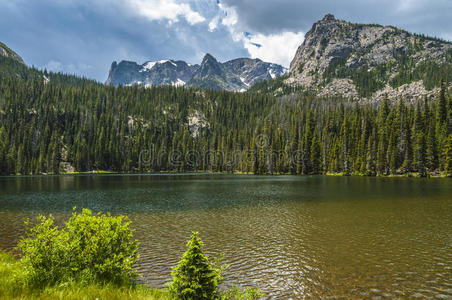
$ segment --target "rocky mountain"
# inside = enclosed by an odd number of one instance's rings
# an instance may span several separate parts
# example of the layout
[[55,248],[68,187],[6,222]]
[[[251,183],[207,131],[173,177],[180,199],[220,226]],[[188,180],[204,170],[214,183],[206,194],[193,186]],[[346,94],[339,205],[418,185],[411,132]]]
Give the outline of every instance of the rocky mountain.
[[145,86],[160,85],[186,85],[190,87],[198,87],[218,90],[245,91],[254,84],[259,81],[273,79],[282,75],[288,71],[280,65],[264,62],[258,59],[240,58],[222,63],[218,62],[212,55],[206,54],[202,61],[201,65],[190,65],[182,61],[167,60],[155,62],[150,61],[140,65],[134,62],[126,61],[122,61],[118,64],[115,62],[112,64],[106,84],[111,84],[116,86],[120,84],[126,85],[137,84]]
[[318,95],[340,95],[353,98],[380,99],[387,95],[391,98],[402,96],[407,99],[414,99],[426,96],[436,95],[441,78],[450,85],[452,81],[452,43],[438,39],[415,34],[390,26],[355,24],[337,19],[329,13],[321,20],[315,23],[305,36],[305,40],[296,52],[295,56],[291,63],[289,75],[283,82],[287,85],[313,91]]
[[183,85],[192,78],[194,73],[199,67],[199,65],[190,65],[183,61],[167,60],[163,60],[159,61],[148,61],[141,65],[130,61],[113,62],[111,66],[106,84],[110,84],[116,86],[120,84],[127,85],[135,84],[147,86],[164,85]]
[[11,58],[23,64],[25,64],[22,58],[16,53],[4,44],[1,41],[0,43],[0,55],[2,56]]
[[244,91],[248,90],[251,86],[260,81],[273,79],[282,75],[288,71],[280,65],[264,62],[259,59],[241,58],[236,59],[222,63],[218,62],[214,57],[209,54],[206,54],[199,69],[195,73],[192,79],[188,82],[187,86],[205,88],[219,90]]

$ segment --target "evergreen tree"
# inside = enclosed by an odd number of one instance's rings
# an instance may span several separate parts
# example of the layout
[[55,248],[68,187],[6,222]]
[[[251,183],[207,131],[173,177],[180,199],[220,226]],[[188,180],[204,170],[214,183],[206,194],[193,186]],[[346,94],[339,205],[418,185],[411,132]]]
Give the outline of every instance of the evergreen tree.
[[449,134],[444,151],[445,161],[445,170],[446,176],[452,177],[452,134]]
[[204,254],[202,249],[204,245],[199,237],[198,232],[193,232],[190,240],[187,244],[187,250],[182,256],[177,267],[174,267],[172,272],[173,280],[169,286],[169,290],[173,297],[177,299],[197,300],[208,299],[219,299],[218,287],[221,277],[222,268],[217,268],[213,267],[207,256]]
[[312,174],[321,174],[322,170],[322,166],[321,151],[320,141],[318,137],[318,135],[315,131],[311,146],[310,155],[310,159],[312,167]]
[[0,126],[0,174],[8,174],[9,172],[8,166],[7,163],[8,143],[8,139],[6,131],[3,125],[1,128]]
[[438,96],[437,115],[437,123],[441,125],[445,123],[447,119],[447,107],[446,94],[445,96],[446,89],[444,80],[441,80],[439,98]]
[[[279,98],[263,93],[235,93],[167,86],[147,88],[135,86],[117,88],[70,76],[48,73],[49,82],[43,85],[42,74],[39,70],[28,70],[11,64],[12,72],[1,72],[4,65],[0,64],[0,174],[58,173],[62,164],[72,166],[77,172],[98,169],[120,172],[201,171],[222,172],[253,172],[257,174],[280,173],[299,174],[334,173],[375,175],[379,174],[417,172],[443,172],[447,166],[446,146],[452,130],[452,99],[447,95],[444,82],[437,98],[423,104],[418,101],[411,102],[401,99],[398,104],[386,97],[383,101],[370,103],[337,97],[316,97],[295,89],[287,89],[298,93],[292,96]],[[148,164],[140,164],[140,155],[151,149],[155,149]],[[432,81],[449,73],[442,71],[426,81]],[[200,158],[194,163],[189,159],[193,153]],[[198,125],[190,124],[192,119],[198,119]],[[0,62],[8,59],[0,57]]]

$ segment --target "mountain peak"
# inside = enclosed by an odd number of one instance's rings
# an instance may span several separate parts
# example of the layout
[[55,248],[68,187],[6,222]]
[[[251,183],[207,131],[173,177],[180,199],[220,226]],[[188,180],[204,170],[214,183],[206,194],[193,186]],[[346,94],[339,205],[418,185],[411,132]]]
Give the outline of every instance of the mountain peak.
[[203,64],[210,62],[218,63],[218,62],[211,54],[207,53],[206,53],[202,61],[202,65]]
[[433,76],[424,76],[426,65],[436,70],[449,70],[443,64],[451,65],[452,43],[408,33],[409,32],[390,26],[356,24],[341,20],[335,19],[333,15],[327,14],[323,19],[315,23],[305,36],[303,43],[299,47],[290,65],[290,77],[285,81],[290,85],[294,85],[315,91],[319,95],[340,95],[357,99],[361,98],[370,99],[381,99],[385,93],[394,98],[401,96],[412,100],[435,94],[440,80],[433,81]]
[[336,20],[333,14],[327,13],[329,14],[327,14],[323,17],[321,21],[334,21]]

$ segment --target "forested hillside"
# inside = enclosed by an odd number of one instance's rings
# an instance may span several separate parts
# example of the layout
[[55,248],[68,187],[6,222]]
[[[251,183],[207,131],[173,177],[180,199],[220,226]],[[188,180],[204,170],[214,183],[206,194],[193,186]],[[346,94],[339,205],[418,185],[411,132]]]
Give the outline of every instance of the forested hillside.
[[247,172],[258,174],[288,173],[293,174],[318,174],[331,173],[377,175],[401,174],[413,172],[424,176],[431,173],[440,174],[452,173],[452,99],[444,86],[434,99],[411,102],[400,99],[387,99],[379,103],[361,102],[336,98],[316,98],[309,96],[297,96],[275,97],[261,93],[236,93],[173,87],[119,87],[105,86],[95,82],[61,74],[48,74],[14,65],[10,58],[0,57],[0,174],[30,174],[101,170],[121,172],[194,171]]

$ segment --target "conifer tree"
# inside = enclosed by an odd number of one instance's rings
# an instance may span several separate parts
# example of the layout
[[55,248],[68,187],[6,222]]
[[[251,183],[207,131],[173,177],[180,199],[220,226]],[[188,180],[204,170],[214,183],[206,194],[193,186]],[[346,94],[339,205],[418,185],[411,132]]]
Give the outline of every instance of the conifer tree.
[[446,94],[445,96],[446,89],[444,80],[441,80],[440,87],[440,91],[438,99],[437,114],[437,120],[438,124],[442,125],[446,122],[447,118],[447,105]]
[[322,168],[321,149],[320,143],[317,132],[314,132],[314,136],[312,140],[311,148],[310,153],[310,159],[312,167],[312,171],[310,172],[313,174],[319,174],[322,172]]
[[446,176],[452,177],[452,134],[449,134],[445,147],[444,151],[445,163],[445,170]]
[[204,253],[202,249],[204,245],[199,236],[198,232],[193,232],[191,238],[187,244],[187,249],[181,257],[177,266],[173,268],[172,274],[173,280],[169,287],[170,294],[177,299],[192,300],[215,299],[219,299],[218,286],[221,279],[221,275],[223,268],[215,268]]
[[8,142],[8,138],[4,126],[1,126],[0,129],[0,174],[8,174],[9,172],[7,164],[7,160]]

